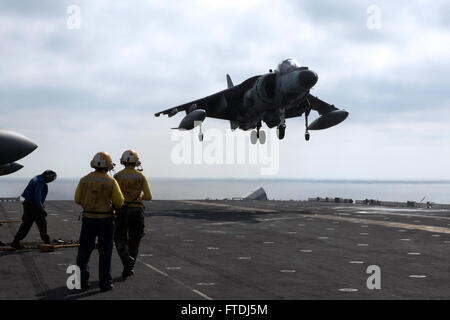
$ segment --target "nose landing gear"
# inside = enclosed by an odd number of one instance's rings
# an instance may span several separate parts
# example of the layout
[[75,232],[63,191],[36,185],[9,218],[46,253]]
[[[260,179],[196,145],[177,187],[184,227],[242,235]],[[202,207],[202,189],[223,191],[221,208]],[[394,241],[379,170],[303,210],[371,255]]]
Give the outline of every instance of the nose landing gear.
[[202,130],[202,125],[200,122],[199,128],[199,132],[198,137],[200,142],[203,142],[204,136]]

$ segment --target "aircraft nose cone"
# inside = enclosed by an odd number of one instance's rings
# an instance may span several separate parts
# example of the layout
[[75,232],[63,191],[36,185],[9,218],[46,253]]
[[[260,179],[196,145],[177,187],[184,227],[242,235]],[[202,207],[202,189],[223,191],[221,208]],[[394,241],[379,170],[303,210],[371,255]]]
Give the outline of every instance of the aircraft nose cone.
[[13,162],[22,158],[26,156],[36,149],[37,145],[32,142],[31,140],[24,136],[15,132],[7,130],[0,130],[0,148],[1,152],[0,157],[0,165]]
[[299,75],[298,79],[300,84],[303,88],[308,89],[312,88],[317,82],[318,80],[318,76],[314,71],[310,70],[303,70]]

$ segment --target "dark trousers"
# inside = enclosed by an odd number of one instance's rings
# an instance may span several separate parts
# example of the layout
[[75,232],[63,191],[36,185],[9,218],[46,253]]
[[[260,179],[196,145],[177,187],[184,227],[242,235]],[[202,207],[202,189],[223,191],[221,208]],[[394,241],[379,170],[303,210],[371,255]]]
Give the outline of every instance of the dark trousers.
[[17,232],[14,240],[19,241],[23,240],[27,235],[31,228],[34,222],[35,222],[39,230],[40,234],[42,240],[47,243],[51,240],[47,232],[47,222],[45,216],[45,212],[31,204],[25,201],[23,204],[23,210],[22,223],[19,228],[18,232]]
[[[144,235],[144,231],[145,227],[144,222],[144,209],[139,207],[130,207],[124,206],[116,211],[116,222],[115,245],[124,267],[133,267],[138,254],[139,246],[141,240]],[[132,260],[128,257],[131,257],[135,260]]]
[[99,279],[101,288],[107,287],[112,284],[111,267],[111,261],[113,244],[114,230],[114,222],[112,218],[106,218],[100,219],[83,217],[82,221],[82,225],[79,243],[81,244],[78,249],[77,264],[80,268],[81,274],[81,282],[84,283],[88,282],[90,273],[89,265],[88,265],[90,256],[95,247],[95,241],[98,236],[99,267]]

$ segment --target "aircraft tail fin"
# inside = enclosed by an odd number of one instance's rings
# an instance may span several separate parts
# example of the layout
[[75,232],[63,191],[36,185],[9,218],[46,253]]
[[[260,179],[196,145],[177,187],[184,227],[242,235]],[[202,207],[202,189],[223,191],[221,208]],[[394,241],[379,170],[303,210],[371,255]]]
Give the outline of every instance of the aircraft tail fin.
[[226,75],[226,76],[228,88],[230,88],[234,86],[234,85],[229,74]]

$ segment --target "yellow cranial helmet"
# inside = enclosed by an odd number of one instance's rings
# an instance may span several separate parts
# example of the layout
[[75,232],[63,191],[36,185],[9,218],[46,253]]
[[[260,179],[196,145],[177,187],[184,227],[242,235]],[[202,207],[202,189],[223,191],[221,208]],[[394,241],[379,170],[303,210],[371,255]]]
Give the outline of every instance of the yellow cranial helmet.
[[141,164],[139,160],[138,153],[131,149],[124,151],[120,160],[120,162],[122,165],[131,164],[138,166]]
[[111,157],[108,153],[104,152],[100,152],[96,153],[90,164],[92,168],[106,169],[109,171],[113,169],[115,165],[112,161]]

